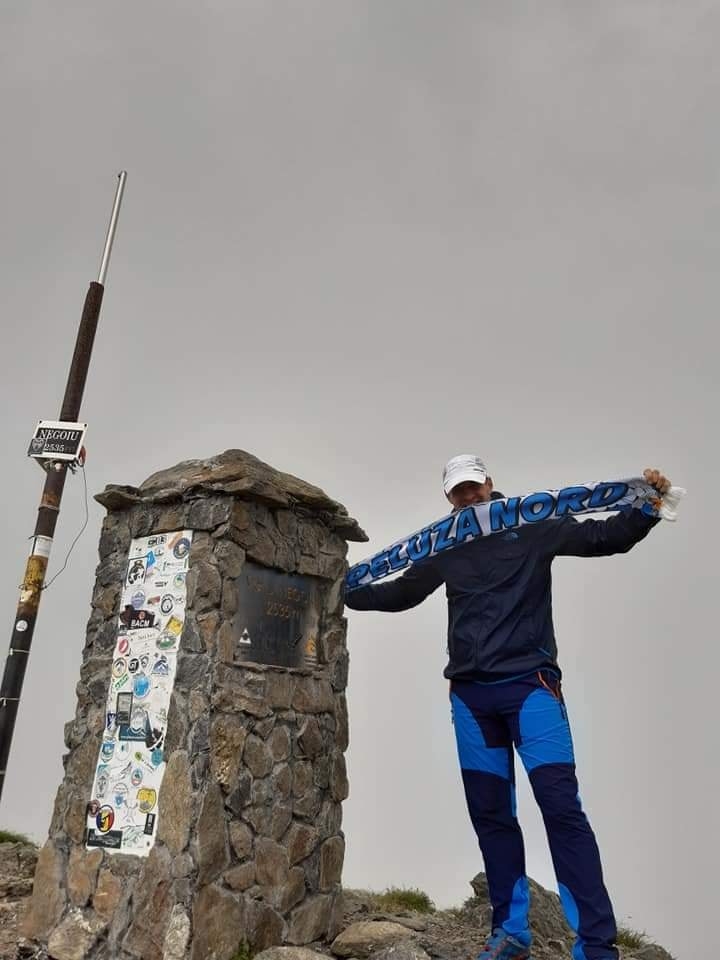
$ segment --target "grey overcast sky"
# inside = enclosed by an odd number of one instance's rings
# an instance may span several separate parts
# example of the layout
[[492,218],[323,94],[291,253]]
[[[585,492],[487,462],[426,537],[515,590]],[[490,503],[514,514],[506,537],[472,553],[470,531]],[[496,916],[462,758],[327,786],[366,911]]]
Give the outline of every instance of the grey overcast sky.
[[[87,479],[92,494],[111,482],[137,484],[156,469],[237,446],[323,487],[362,521],[372,544],[351,546],[352,561],[445,513],[439,470],[455,452],[478,451],[505,495],[597,479],[623,477],[656,465],[690,491],[677,524],[664,523],[628,555],[599,560],[562,559],[555,564],[555,618],[583,800],[600,845],[607,882],[619,919],[648,932],[683,959],[701,955],[715,908],[718,848],[716,571],[718,274],[720,255],[720,136],[718,132],[720,4],[703,0],[557,0],[498,3],[334,0],[92,3],[6,0],[0,8],[0,94],[2,110],[0,269],[0,403],[5,453],[0,594],[8,638],[43,477],[25,454],[35,420],[56,417],[87,283],[95,278],[118,170],[128,169],[128,183],[83,410],[89,427]],[[345,804],[346,886],[421,886],[441,906],[461,903],[482,863],[463,799],[445,683],[445,603],[441,591],[406,615],[349,614],[350,799]],[[103,510],[91,500],[90,523],[66,571],[43,598],[0,818],[3,824],[44,840],[61,768],[63,723],[72,718]],[[519,807],[531,877],[555,889],[543,827],[524,773],[519,769]],[[56,571],[83,519],[82,480],[68,482],[50,569]]]

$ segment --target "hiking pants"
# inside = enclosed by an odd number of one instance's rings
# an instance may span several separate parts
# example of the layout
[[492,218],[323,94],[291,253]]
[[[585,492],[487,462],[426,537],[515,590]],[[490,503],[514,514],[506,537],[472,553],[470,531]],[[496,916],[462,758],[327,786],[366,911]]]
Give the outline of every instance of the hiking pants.
[[500,927],[525,941],[528,937],[529,885],[525,870],[524,843],[517,816],[513,743],[523,762],[544,821],[563,911],[577,938],[572,951],[573,960],[617,960],[619,955],[614,943],[618,932],[612,906],[604,884],[599,851],[594,834],[582,809],[577,782],[571,733],[558,674],[545,669],[518,679],[490,684],[452,680],[450,695],[459,759],[469,813],[480,843],[493,911],[492,929]]

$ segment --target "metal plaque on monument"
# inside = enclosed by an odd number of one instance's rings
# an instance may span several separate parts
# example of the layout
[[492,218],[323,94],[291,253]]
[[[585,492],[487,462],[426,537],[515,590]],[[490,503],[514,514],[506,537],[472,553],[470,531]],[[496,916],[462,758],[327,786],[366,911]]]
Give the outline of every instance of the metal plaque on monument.
[[234,621],[235,659],[240,662],[252,662],[286,667],[317,666],[317,639],[319,634],[321,605],[317,580],[313,577],[283,573],[248,561],[236,581],[238,606]]

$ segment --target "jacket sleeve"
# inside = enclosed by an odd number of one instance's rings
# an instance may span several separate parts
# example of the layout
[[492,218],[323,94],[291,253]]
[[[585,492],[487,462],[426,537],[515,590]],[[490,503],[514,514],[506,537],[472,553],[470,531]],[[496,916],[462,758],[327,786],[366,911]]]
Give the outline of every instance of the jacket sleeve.
[[432,563],[422,562],[410,567],[405,573],[393,580],[386,583],[370,584],[351,590],[345,590],[345,605],[351,609],[396,612],[412,608],[420,603],[442,583],[443,579]]
[[628,552],[636,543],[643,539],[661,518],[647,516],[638,509],[631,508],[615,513],[605,520],[590,519],[580,522],[575,518],[570,516],[554,521],[549,521],[551,532],[549,547],[552,556],[598,557]]

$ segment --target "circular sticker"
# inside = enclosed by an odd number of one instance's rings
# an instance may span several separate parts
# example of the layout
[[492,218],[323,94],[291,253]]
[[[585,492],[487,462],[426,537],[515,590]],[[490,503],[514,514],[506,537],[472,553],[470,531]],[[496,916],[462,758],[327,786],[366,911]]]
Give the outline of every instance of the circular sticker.
[[124,656],[129,652],[130,647],[129,640],[123,636],[118,639],[117,647],[118,653]]
[[157,675],[166,676],[169,674],[169,664],[167,656],[163,654],[160,654],[153,666],[152,672]]
[[165,650],[170,649],[174,647],[176,643],[176,638],[172,636],[164,634],[160,636],[156,641],[156,647],[161,650]]
[[143,772],[141,768],[137,767],[132,770],[131,776],[131,783],[133,787],[138,787],[142,783],[143,777]]
[[131,674],[135,674],[139,670],[140,662],[138,658],[134,657],[129,660],[127,666],[128,672]]
[[148,665],[149,661],[149,655],[146,653],[140,656],[140,666],[144,671]]
[[133,682],[133,689],[135,697],[139,699],[142,699],[146,697],[150,691],[150,681],[146,674],[140,673],[135,676]]
[[112,671],[113,676],[117,679],[121,677],[126,671],[127,664],[125,659],[121,657],[116,659],[113,664]]
[[151,788],[141,788],[137,794],[138,805],[141,812],[147,814],[154,808],[157,800],[157,794],[155,789]]
[[186,573],[177,573],[173,579],[173,584],[175,589],[181,589],[185,586]]
[[113,757],[115,749],[115,741],[103,741],[101,748],[101,756],[103,760],[108,761]]
[[101,833],[107,833],[112,827],[114,822],[115,816],[113,808],[109,805],[103,805],[99,810],[96,816],[96,824],[97,830]]
[[136,591],[131,598],[131,603],[134,609],[138,610],[141,609],[146,599],[144,591]]
[[190,549],[190,540],[187,538],[181,538],[173,548],[173,554],[176,559],[184,559],[187,555]]
[[115,807],[118,808],[122,806],[126,802],[129,790],[127,784],[118,781],[113,788],[113,798]]
[[16,626],[16,630],[19,632],[24,632],[28,629],[28,624],[26,620],[21,619],[17,621]]
[[154,767],[158,767],[163,761],[163,750],[159,747],[152,750],[150,756],[151,763]]
[[174,607],[174,600],[171,594],[167,594],[162,597],[160,608],[163,614],[167,614],[171,613]]

